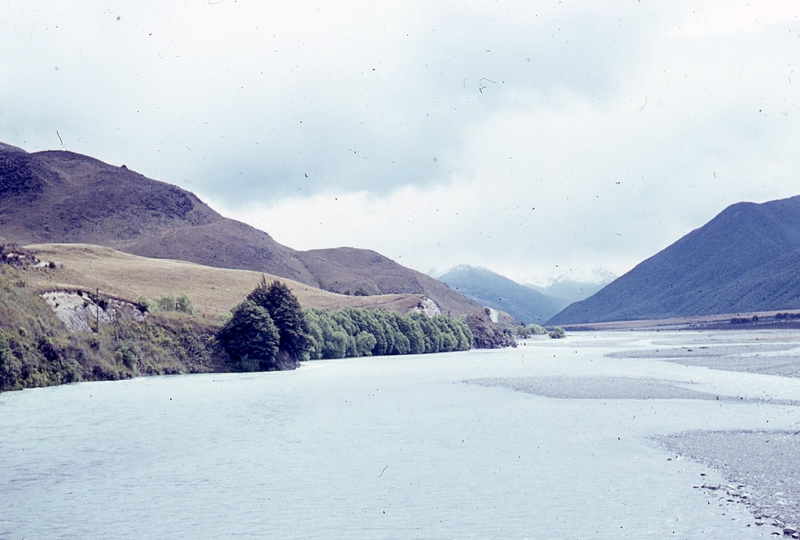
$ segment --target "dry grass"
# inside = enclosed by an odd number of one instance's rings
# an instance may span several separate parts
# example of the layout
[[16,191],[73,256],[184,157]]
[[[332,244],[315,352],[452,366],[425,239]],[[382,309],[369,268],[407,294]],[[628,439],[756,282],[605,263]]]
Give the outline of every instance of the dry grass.
[[264,275],[268,281],[279,279],[290,287],[303,307],[315,307],[329,310],[351,307],[380,308],[404,313],[417,304],[424,295],[414,294],[397,294],[361,297],[347,296],[320,290],[301,283],[260,272],[214,268],[177,260],[153,259],[127,254],[110,248],[85,244],[35,244],[26,247],[42,261],[61,263],[63,267],[52,269],[39,269],[29,272],[29,283],[41,289],[68,288],[100,289],[103,293],[126,299],[135,300],[141,296],[154,300],[162,296],[185,294],[192,300],[195,310],[199,315],[216,317],[227,312],[246,297]]

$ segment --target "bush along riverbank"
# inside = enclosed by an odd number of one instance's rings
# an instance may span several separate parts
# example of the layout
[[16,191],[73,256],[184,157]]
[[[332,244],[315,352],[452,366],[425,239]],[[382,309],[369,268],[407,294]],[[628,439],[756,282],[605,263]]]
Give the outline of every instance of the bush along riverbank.
[[279,280],[269,284],[262,278],[261,283],[246,299],[233,310],[232,316],[220,332],[220,341],[234,362],[231,367],[247,371],[294,368],[300,360],[386,355],[418,354],[469,350],[473,343],[473,336],[465,321],[454,320],[440,315],[429,317],[421,313],[403,314],[381,310],[351,308],[329,312],[318,309],[303,310],[290,290]]
[[[152,309],[155,304],[108,297],[95,291],[38,291],[26,285],[24,269],[0,264],[0,391],[47,386],[81,381],[118,380],[142,375],[281,370],[297,368],[299,361],[365,356],[417,354],[468,350],[475,345],[498,345],[474,337],[467,318],[456,320],[439,315],[430,317],[421,313],[402,314],[390,311],[352,308],[329,312],[317,309],[302,309],[297,299],[282,281],[267,283],[265,278],[224,321],[193,316],[189,299],[168,305],[188,305],[187,309]],[[480,317],[478,332],[485,332],[485,321]]]

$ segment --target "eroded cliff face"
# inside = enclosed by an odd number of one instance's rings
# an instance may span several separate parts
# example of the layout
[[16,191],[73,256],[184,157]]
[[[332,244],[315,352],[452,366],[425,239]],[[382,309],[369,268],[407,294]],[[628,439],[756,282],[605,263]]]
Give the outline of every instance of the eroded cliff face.
[[43,293],[41,296],[70,331],[79,332],[88,332],[93,331],[97,328],[98,320],[100,325],[112,325],[124,322],[145,320],[146,309],[139,304],[119,299],[100,296],[82,290],[70,291],[63,290]]

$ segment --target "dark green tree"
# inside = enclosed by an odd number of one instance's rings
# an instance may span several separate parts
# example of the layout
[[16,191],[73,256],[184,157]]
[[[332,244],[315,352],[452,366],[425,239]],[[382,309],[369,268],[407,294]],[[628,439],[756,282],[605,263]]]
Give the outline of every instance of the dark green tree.
[[314,344],[309,327],[299,302],[288,287],[283,282],[276,280],[267,285],[266,278],[262,276],[261,283],[248,295],[247,299],[266,310],[269,314],[278,330],[280,338],[278,347],[282,362],[295,363],[300,360],[307,357]]
[[309,355],[315,359],[430,353],[469,350],[473,343],[473,335],[465,319],[454,320],[440,315],[429,317],[421,313],[402,314],[385,310],[354,308],[346,308],[329,313],[319,309],[310,309],[305,312],[313,344]]
[[21,362],[14,355],[10,349],[5,335],[0,330],[0,391],[5,390],[10,390],[16,388],[20,379],[22,374],[21,369]]
[[232,316],[223,327],[219,335],[219,339],[228,355],[235,361],[238,368],[244,370],[248,370],[252,367],[256,367],[261,370],[272,370],[280,368],[277,359],[280,339],[279,332],[266,309],[249,300],[245,300],[234,309]]
[[417,320],[409,315],[405,315],[402,319],[400,327],[404,334],[408,337],[411,347],[410,354],[421,354],[425,352],[425,336],[421,326],[420,325]]
[[356,337],[357,356],[371,356],[373,348],[375,347],[376,341],[375,337],[371,334],[364,331],[360,331]]

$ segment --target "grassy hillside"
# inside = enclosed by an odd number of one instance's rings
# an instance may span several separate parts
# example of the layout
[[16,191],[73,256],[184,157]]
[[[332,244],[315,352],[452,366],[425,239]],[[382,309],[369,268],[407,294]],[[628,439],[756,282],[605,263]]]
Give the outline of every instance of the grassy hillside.
[[352,307],[379,308],[403,313],[420,303],[424,294],[395,294],[376,296],[349,296],[327,292],[298,282],[259,272],[216,268],[183,261],[145,258],[121,252],[107,247],[79,244],[35,244],[24,248],[36,255],[40,260],[57,263],[55,269],[45,268],[28,271],[28,282],[40,290],[63,288],[99,289],[104,293],[131,300],[143,297],[154,300],[162,296],[185,294],[190,298],[199,316],[218,318],[244,299],[264,275],[268,280],[279,279],[288,285],[304,308],[317,308],[332,310]]
[[141,256],[188,260],[212,266],[264,270],[314,285],[315,280],[293,255],[294,251],[275,242],[267,233],[219,215],[193,194],[170,184],[149,179],[123,166],[116,167],[87,156],[65,151],[32,152],[0,150],[0,233],[17,244],[42,243],[87,243],[108,246]]

